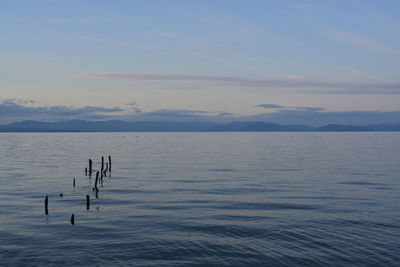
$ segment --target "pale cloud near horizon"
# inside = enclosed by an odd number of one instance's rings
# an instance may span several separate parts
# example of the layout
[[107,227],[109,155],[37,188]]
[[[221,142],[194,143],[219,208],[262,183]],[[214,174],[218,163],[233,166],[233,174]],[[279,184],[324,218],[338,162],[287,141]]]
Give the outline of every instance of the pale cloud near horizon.
[[74,119],[105,119],[125,111],[127,110],[118,107],[109,108],[94,106],[77,107],[65,106],[43,106],[31,105],[35,103],[33,100],[13,99],[0,99],[0,121],[5,122],[9,122],[32,119],[50,121]]
[[267,109],[281,109],[286,107],[280,105],[274,104],[259,104],[253,107],[257,107]]
[[325,109],[326,108],[319,107],[315,107],[295,106],[284,106],[276,104],[260,104],[253,106],[256,107],[261,108],[269,110],[277,110],[277,112],[291,112],[295,111],[310,112],[315,112],[324,111]]
[[208,111],[192,109],[158,109],[147,111],[137,110],[129,108],[139,106],[134,102],[129,103],[123,107],[118,107],[108,108],[93,106],[78,107],[66,106],[37,106],[33,100],[9,99],[0,100],[0,124],[4,124],[28,120],[33,120],[49,122],[72,120],[83,120],[96,121],[113,120],[136,121],[150,121],[157,122],[161,121],[184,122],[206,122],[227,123],[235,121],[260,121],[287,124],[325,125],[330,123],[363,125],[380,123],[393,124],[399,124],[400,111],[385,112],[373,111],[353,111],[335,112],[327,111],[322,107],[290,106],[284,106],[276,104],[260,104],[254,107],[261,107],[267,109],[275,109],[275,112],[261,113],[250,116],[242,116],[222,111]]
[[105,72],[103,73],[83,73],[75,75],[76,78],[84,79],[105,80],[155,81],[172,81],[179,82],[183,81],[202,82],[209,82],[213,83],[217,86],[240,87],[247,88],[267,88],[272,89],[277,88],[300,89],[308,89],[300,92],[311,93],[354,94],[400,94],[400,83],[359,82],[324,81],[303,79],[301,75],[285,79],[258,79],[235,76],[202,75],[190,74],[177,74],[155,73],[129,72]]

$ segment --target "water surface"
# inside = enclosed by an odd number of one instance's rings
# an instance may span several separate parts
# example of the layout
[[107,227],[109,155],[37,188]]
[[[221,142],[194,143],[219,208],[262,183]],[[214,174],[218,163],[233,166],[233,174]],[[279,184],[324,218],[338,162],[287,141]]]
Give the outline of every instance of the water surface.
[[[72,265],[99,266],[198,266],[318,265],[323,266],[395,266],[400,264],[400,133],[364,133],[38,133],[0,134],[0,262],[5,266],[68,266]],[[109,156],[113,159],[112,176],[105,179],[97,200],[92,190],[94,179],[85,177],[84,171],[88,158],[92,158],[96,169],[100,167],[100,155]],[[44,198],[49,195],[49,216],[44,215]],[[91,208],[86,211],[85,194],[91,194]],[[70,215],[75,213],[75,225],[70,225]],[[71,186],[75,176],[76,187]]]

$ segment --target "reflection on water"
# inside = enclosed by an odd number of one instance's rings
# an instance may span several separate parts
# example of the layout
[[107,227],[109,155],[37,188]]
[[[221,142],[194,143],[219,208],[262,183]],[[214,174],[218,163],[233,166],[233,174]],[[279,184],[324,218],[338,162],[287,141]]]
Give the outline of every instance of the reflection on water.
[[[400,192],[400,133],[317,133],[286,133],[37,133],[0,134],[0,260],[4,266],[83,265],[185,266],[202,265],[208,266],[313,265],[333,266],[354,265],[374,265],[395,266],[399,264],[400,222],[399,200]],[[93,170],[100,170],[102,156],[112,155],[112,175],[105,177],[96,199],[93,189],[95,176],[85,176],[88,159],[93,159]],[[49,216],[44,215],[44,197],[49,196]],[[86,205],[86,195],[90,195],[90,210]],[[74,214],[74,225],[70,224],[72,214]],[[73,177],[77,183],[72,186]]]

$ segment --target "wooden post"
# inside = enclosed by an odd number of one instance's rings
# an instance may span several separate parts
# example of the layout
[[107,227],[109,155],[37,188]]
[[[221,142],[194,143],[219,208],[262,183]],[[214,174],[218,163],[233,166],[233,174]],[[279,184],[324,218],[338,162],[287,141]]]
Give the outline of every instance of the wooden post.
[[104,169],[104,158],[102,155],[101,160],[101,170],[103,173]]
[[73,226],[75,222],[74,218],[74,214],[72,214],[70,221]]
[[48,197],[46,194],[45,201],[45,214],[48,215]]
[[92,161],[93,160],[89,159],[89,176],[92,172]]
[[109,160],[109,172],[111,172],[111,158],[110,154],[108,158]]
[[73,187],[75,187],[75,177],[73,180]]
[[85,176],[87,176],[87,175],[88,170],[86,166],[85,168]]
[[88,211],[90,208],[90,196],[88,195],[86,195],[86,207]]
[[98,191],[98,187],[97,187],[99,176],[99,172],[97,171],[96,173],[95,186],[96,191]]

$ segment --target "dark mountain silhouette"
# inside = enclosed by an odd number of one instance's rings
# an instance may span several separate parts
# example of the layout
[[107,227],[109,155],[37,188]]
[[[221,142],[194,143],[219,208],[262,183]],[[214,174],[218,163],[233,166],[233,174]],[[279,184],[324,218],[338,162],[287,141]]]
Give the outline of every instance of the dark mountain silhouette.
[[359,126],[351,125],[343,125],[331,124],[321,127],[314,127],[303,125],[282,125],[273,123],[261,122],[233,122],[224,124],[216,123],[195,122],[141,121],[132,122],[112,120],[106,121],[98,121],[68,120],[70,121],[52,122],[26,121],[13,123],[5,125],[0,125],[0,132],[253,132],[275,132],[279,131],[286,132],[328,131],[400,131],[400,125],[389,125],[383,124]]

